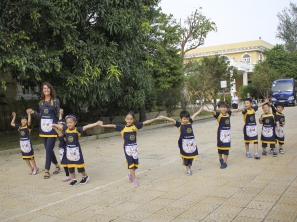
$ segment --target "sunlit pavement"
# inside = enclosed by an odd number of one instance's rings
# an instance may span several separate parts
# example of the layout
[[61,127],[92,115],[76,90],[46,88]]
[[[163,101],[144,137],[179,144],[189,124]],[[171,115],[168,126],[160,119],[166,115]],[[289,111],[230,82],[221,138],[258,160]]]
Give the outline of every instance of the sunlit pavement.
[[[138,133],[138,143],[140,151],[140,166],[137,171],[140,187],[135,187],[127,181],[127,170],[122,146],[123,142],[120,135],[92,141],[83,142],[82,146],[87,172],[90,178],[88,184],[69,187],[67,182],[62,182],[64,175],[62,168],[58,175],[53,175],[54,168],[52,164],[51,176],[48,180],[43,179],[43,170],[36,175],[28,175],[26,166],[19,154],[0,153],[1,174],[0,207],[0,221],[124,221],[255,221],[296,221],[297,211],[297,151],[296,147],[297,107],[286,107],[284,111],[286,117],[284,154],[279,154],[276,158],[271,155],[261,156],[260,160],[246,158],[242,132],[243,124],[243,119],[240,113],[232,117],[232,145],[227,169],[220,169],[216,147],[216,138],[217,124],[214,118],[206,122],[195,122],[193,126],[199,149],[199,158],[194,161],[193,176],[187,176],[182,165],[177,146],[178,132],[176,128],[172,126],[142,131]],[[45,160],[45,153],[43,149],[39,149],[35,153],[38,166],[42,168]],[[78,175],[76,179],[80,180],[82,176]],[[257,112],[257,119],[261,113]],[[261,128],[258,124],[259,133]],[[58,156],[57,148],[55,150]]]

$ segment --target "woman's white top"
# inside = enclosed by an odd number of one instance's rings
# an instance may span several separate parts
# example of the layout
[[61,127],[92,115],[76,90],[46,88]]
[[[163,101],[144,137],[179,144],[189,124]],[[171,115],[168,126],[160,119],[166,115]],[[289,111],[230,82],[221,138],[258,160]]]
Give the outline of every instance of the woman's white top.
[[238,104],[238,97],[237,96],[233,97],[235,96],[232,96],[232,104]]

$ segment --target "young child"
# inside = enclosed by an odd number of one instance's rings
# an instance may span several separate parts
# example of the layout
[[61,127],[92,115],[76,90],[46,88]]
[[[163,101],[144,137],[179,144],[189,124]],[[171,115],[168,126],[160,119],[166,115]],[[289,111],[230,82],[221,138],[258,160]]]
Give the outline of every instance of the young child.
[[[248,158],[252,158],[252,154],[249,151],[249,143],[254,143],[254,152],[255,150],[254,157],[256,159],[260,159],[260,155],[258,153],[258,133],[256,120],[255,116],[255,112],[258,110],[258,106],[252,106],[252,102],[251,98],[246,98],[244,101],[244,109],[242,109],[243,118],[245,123],[243,129],[245,146],[246,150],[246,155]],[[263,103],[262,102],[259,106],[259,107],[263,105]]]
[[121,133],[122,137],[124,140],[124,151],[128,166],[129,173],[128,174],[128,180],[129,182],[133,182],[134,186],[139,186],[139,183],[136,177],[135,170],[139,167],[138,150],[137,142],[136,138],[138,130],[142,128],[143,126],[151,123],[158,119],[158,118],[147,120],[143,122],[139,122],[134,124],[135,120],[135,118],[134,113],[131,111],[126,114],[125,119],[125,125],[119,124],[121,125],[109,124],[103,125],[102,121],[100,127],[114,128]]
[[182,158],[183,164],[186,168],[187,172],[186,174],[190,176],[191,174],[192,176],[192,171],[191,169],[194,158],[198,158],[198,150],[192,126],[193,120],[198,115],[199,115],[202,110],[201,108],[200,110],[195,113],[194,113],[192,117],[190,117],[190,113],[188,111],[184,110],[180,112],[180,122],[174,119],[162,116],[160,116],[160,119],[165,119],[171,122],[177,127],[180,132],[180,136],[178,141],[178,145],[180,150],[180,154]]
[[276,121],[280,122],[279,123],[279,125],[277,125],[275,133],[276,133],[276,140],[278,141],[279,145],[279,152],[280,154],[284,154],[283,148],[284,142],[284,133],[285,117],[283,113],[282,112],[284,109],[284,105],[282,104],[278,104],[277,103],[276,108],[272,105],[272,110],[276,115]]
[[224,101],[220,101],[218,104],[219,112],[214,111],[210,110],[206,110],[202,108],[202,111],[212,113],[215,118],[216,118],[219,125],[218,127],[217,134],[217,146],[220,164],[220,169],[225,169],[227,166],[227,162],[229,154],[229,151],[231,147],[231,131],[230,118],[233,112],[237,112],[236,113],[241,111],[241,109],[234,109],[227,111],[227,103]]
[[20,144],[20,148],[22,153],[22,157],[25,161],[28,167],[29,167],[29,171],[28,174],[30,175],[34,175],[38,173],[39,169],[36,165],[36,163],[34,157],[34,152],[32,144],[30,139],[31,125],[31,113],[27,111],[28,116],[22,116],[21,119],[21,124],[15,124],[16,114],[14,111],[12,114],[13,118],[11,122],[11,126],[12,126],[18,130],[19,134]]
[[279,128],[279,121],[276,121],[276,115],[270,112],[270,105],[267,100],[267,102],[266,103],[262,105],[263,112],[264,112],[259,119],[259,123],[262,124],[263,124],[262,129],[261,137],[262,147],[263,150],[262,155],[267,155],[266,149],[268,144],[270,144],[270,147],[273,151],[273,156],[275,157],[277,156],[277,152],[276,154],[275,150],[276,139],[275,134],[275,126],[276,124]]
[[61,124],[53,124],[52,127],[57,128],[62,131],[65,136],[66,142],[66,148],[67,166],[72,180],[69,185],[69,186],[73,186],[77,184],[77,182],[75,174],[75,168],[77,168],[78,172],[82,174],[82,178],[80,182],[80,184],[85,184],[88,182],[89,178],[85,171],[85,165],[83,156],[81,148],[79,141],[79,138],[83,132],[84,131],[88,129],[96,126],[100,124],[100,120],[98,122],[81,127],[76,127],[77,121],[76,116],[72,114],[65,116],[66,123],[66,127]]

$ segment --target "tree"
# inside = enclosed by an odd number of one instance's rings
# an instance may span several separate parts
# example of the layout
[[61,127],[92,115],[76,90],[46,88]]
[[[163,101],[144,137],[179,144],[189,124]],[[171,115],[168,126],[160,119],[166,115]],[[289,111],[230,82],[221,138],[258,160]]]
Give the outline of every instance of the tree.
[[270,50],[266,52],[266,60],[259,64],[265,63],[269,64],[270,68],[274,69],[275,70],[281,75],[288,78],[297,78],[297,52],[291,53],[285,50],[284,46],[282,45],[276,45]]
[[152,92],[148,92],[148,95],[151,97],[153,93],[156,95],[156,101],[158,106],[164,106],[167,110],[170,115],[176,105],[180,101],[175,100],[171,100],[172,96],[179,97],[175,91],[179,88],[184,79],[182,68],[183,64],[182,58],[179,52],[178,46],[179,42],[180,35],[179,28],[180,28],[178,24],[174,23],[172,15],[167,15],[163,13],[159,9],[155,11],[155,14],[151,22],[152,23],[151,28],[146,46],[148,53],[148,61],[151,65],[152,77],[153,83]]
[[271,83],[275,80],[283,77],[277,71],[270,67],[268,63],[264,62],[261,64],[259,64],[255,66],[255,69],[252,78],[252,85],[255,90],[264,98],[269,98],[270,93]]
[[136,3],[132,0],[112,0],[108,1],[92,0],[87,1],[83,0],[64,1],[44,0],[37,1],[21,0],[17,1],[3,0],[0,4],[0,10],[1,14],[0,23],[1,34],[0,39],[0,75],[12,74],[20,84],[32,86],[39,85],[44,81],[49,81],[54,85],[61,100],[78,113],[81,106],[96,107],[109,107],[111,103],[117,108],[117,112],[123,112],[127,110],[139,107],[145,103],[145,89],[151,87],[151,76],[149,67],[146,60],[147,56],[143,44],[150,29],[149,17],[153,12],[158,1],[152,0],[141,0]]
[[229,61],[226,61],[224,58],[217,55],[212,57],[203,57],[201,60],[192,62],[186,70],[188,76],[187,83],[186,81],[188,92],[192,95],[196,95],[199,100],[203,101],[205,100],[212,103],[216,109],[216,99],[218,94],[221,90],[220,81],[225,80],[227,81],[227,87],[230,88],[232,81],[236,78],[237,74],[237,70],[234,66],[230,66]]
[[297,6],[294,2],[290,2],[290,8],[285,8],[282,12],[277,14],[277,16],[279,20],[279,24],[277,27],[277,32],[276,37],[284,41],[286,49],[290,52],[296,52],[297,50]]

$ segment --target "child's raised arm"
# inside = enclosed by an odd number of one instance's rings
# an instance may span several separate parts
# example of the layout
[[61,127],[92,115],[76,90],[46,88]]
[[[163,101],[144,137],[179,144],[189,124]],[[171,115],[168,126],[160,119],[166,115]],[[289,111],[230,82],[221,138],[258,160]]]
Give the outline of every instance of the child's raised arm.
[[216,115],[216,111],[212,110],[208,110],[203,108],[201,108],[201,112],[206,112],[211,113],[215,116]]
[[116,125],[114,124],[109,124],[103,125],[103,122],[101,121],[99,121],[99,126],[107,128],[116,128]]
[[59,113],[59,120],[61,120],[63,116],[63,110],[64,109],[60,108]]
[[171,118],[167,117],[161,115],[161,116],[158,117],[158,119],[164,119],[171,122],[175,125],[176,125],[176,120]]
[[83,126],[83,131],[85,131],[90,128],[92,128],[96,126],[101,126],[102,121],[97,121],[96,123],[90,124]]
[[197,112],[193,114],[191,118],[194,119],[195,119],[203,110],[202,106]]
[[27,125],[30,126],[31,126],[31,112],[27,111],[28,118],[28,122]]
[[54,128],[55,130],[55,128],[62,131],[63,129],[63,125],[61,124],[52,124],[52,128]]
[[156,118],[152,118],[154,119],[147,120],[143,122],[143,125],[146,125],[151,123],[159,119],[158,117]]
[[[60,137],[64,136],[64,135],[63,133],[62,130],[60,130],[60,129],[54,126],[51,127],[57,132],[58,135]],[[55,125],[59,125],[59,124],[55,124]],[[53,124],[54,125],[54,124]]]
[[258,107],[260,107],[267,103],[269,103],[269,100],[265,100],[264,102],[259,104]]
[[13,116],[11,123],[11,126],[15,127],[15,125],[16,113],[14,112],[12,112],[12,116]]

